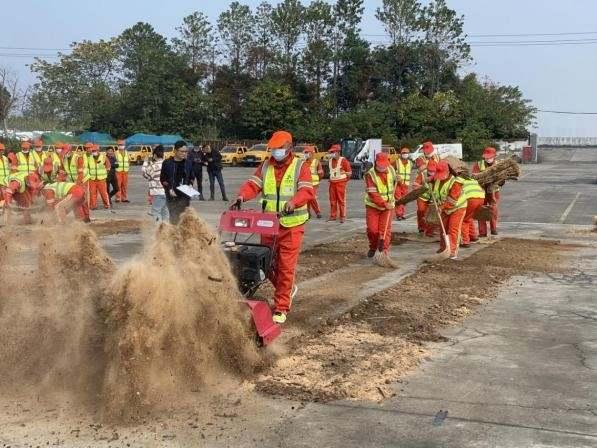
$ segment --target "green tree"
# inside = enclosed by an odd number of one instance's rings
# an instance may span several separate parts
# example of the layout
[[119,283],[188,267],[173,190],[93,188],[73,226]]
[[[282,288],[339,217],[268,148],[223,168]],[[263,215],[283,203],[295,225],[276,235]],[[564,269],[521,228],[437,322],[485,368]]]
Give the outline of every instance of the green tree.
[[254,26],[254,18],[249,7],[238,2],[232,2],[227,10],[221,13],[218,19],[218,28],[221,40],[227,48],[227,52],[226,57],[233,71],[236,75],[240,75],[246,64],[253,41],[252,30]]
[[289,86],[279,82],[271,80],[266,80],[256,86],[250,93],[243,111],[243,122],[251,134],[252,138],[262,138],[264,132],[274,131],[278,129],[292,129],[298,124],[301,117],[300,114],[298,104]]
[[383,24],[386,31],[389,35],[394,46],[405,45],[412,42],[417,38],[417,34],[421,29],[423,11],[420,3],[415,0],[383,0],[382,7],[376,8],[376,18]]
[[269,2],[265,1],[259,4],[254,15],[255,30],[254,37],[254,45],[251,49],[250,57],[251,61],[250,65],[254,67],[254,76],[258,79],[263,79],[267,73],[271,62],[275,55],[274,38],[272,34],[273,24],[272,17],[273,7]]
[[215,38],[212,27],[207,17],[202,12],[196,12],[185,17],[181,26],[176,28],[179,33],[179,37],[172,39],[173,46],[176,52],[183,56],[192,71],[200,80],[205,78],[209,70],[215,49],[214,44]]
[[299,0],[284,0],[272,10],[272,30],[276,38],[281,49],[280,60],[280,67],[285,76],[290,80],[293,79],[296,73],[298,57],[297,46],[304,28],[304,18],[305,8]]

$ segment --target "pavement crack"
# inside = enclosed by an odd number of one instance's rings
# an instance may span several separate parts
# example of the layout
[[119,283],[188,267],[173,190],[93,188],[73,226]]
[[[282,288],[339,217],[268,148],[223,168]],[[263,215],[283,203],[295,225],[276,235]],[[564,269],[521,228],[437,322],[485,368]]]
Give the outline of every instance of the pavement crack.
[[451,347],[474,340],[489,336],[492,334],[487,333],[472,327],[465,327],[453,336],[455,337],[459,336],[466,331],[472,331],[478,334],[468,337],[461,339],[455,340],[451,337],[452,341],[448,345]]
[[597,368],[591,367],[588,363],[587,355],[586,354],[581,345],[581,343],[573,343],[575,344],[570,344],[576,351],[578,355],[581,365],[587,369],[594,371],[597,371]]

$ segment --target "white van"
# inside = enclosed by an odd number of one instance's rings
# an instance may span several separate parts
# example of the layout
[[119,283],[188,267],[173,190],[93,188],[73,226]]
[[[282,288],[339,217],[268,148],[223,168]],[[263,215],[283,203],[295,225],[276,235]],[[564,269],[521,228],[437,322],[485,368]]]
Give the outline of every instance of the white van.
[[[451,156],[461,159],[463,158],[463,149],[462,144],[458,143],[452,144],[433,144],[436,153],[439,157],[441,159]],[[421,144],[415,151],[410,154],[410,160],[414,161],[423,155],[422,148]]]

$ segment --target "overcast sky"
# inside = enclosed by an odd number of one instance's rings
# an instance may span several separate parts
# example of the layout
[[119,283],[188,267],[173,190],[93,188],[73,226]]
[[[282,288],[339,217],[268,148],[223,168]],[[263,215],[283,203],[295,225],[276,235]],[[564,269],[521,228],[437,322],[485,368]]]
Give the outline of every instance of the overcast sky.
[[[94,2],[77,0],[1,0],[0,66],[11,68],[28,84],[35,81],[27,66],[31,61],[30,57],[7,56],[10,54],[56,54],[52,51],[32,50],[28,48],[67,48],[72,41],[107,39],[139,21],[149,22],[162,34],[171,37],[184,16],[196,10],[203,11],[214,21],[230,2],[222,0],[103,0]],[[549,110],[597,112],[597,92],[595,82],[597,43],[577,45],[473,47],[474,64],[466,68],[499,83],[518,85],[537,108]],[[449,6],[465,16],[465,28],[471,42],[570,39],[597,39],[597,0],[448,0]],[[540,113],[537,120],[539,136],[597,136],[597,116],[571,116]],[[366,9],[362,32],[366,35],[383,34],[384,30],[374,17],[375,9],[381,4],[381,0],[365,0]],[[524,33],[595,33],[579,35],[512,37],[474,37],[480,34],[519,34]],[[240,0],[255,7],[261,0]],[[372,40],[381,40],[378,36],[364,36]]]

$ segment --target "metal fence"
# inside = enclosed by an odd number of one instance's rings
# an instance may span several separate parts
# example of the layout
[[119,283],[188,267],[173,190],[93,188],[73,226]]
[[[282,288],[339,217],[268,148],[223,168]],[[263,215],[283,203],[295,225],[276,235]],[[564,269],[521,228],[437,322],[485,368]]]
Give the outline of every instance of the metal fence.
[[538,146],[569,147],[584,147],[597,146],[597,137],[538,137]]

